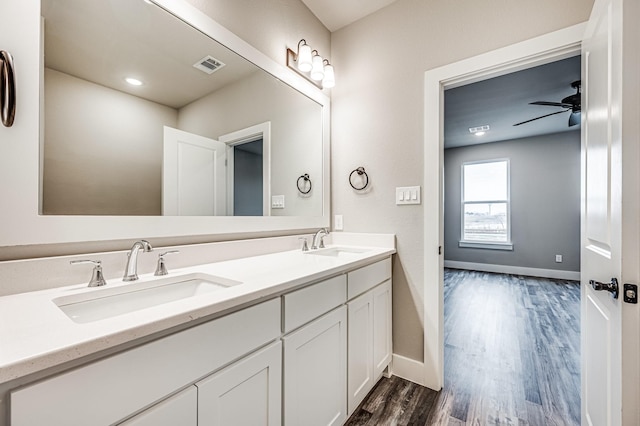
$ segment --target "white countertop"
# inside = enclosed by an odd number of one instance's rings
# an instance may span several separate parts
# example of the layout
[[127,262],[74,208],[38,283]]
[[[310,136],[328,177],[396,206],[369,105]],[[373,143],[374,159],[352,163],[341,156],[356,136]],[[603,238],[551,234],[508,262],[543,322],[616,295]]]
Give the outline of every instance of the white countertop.
[[[59,297],[130,285],[119,280],[108,280],[108,286],[89,289],[85,283],[50,289],[0,297],[0,384],[14,379],[129,342],[224,311],[279,295],[302,285],[357,268],[387,257],[395,252],[395,248],[366,247],[367,251],[363,253],[353,253],[343,257],[319,256],[295,250],[170,270],[168,277],[198,272],[241,282],[241,284],[210,293],[187,298],[96,321],[80,324],[68,318],[52,300]],[[163,278],[148,274],[140,276],[140,283]]]

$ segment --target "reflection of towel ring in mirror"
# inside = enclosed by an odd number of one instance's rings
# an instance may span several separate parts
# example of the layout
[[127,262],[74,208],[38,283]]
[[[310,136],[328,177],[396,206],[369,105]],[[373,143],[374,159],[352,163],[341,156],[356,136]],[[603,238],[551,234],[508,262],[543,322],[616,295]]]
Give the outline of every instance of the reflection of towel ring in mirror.
[[16,100],[15,93],[15,79],[14,74],[13,59],[10,53],[5,51],[0,50],[0,114],[3,125],[7,127],[11,127],[14,121]]
[[[310,178],[308,174],[305,173],[298,178],[297,183],[297,187],[298,191],[302,194],[309,194],[312,188],[312,183]],[[308,182],[308,188],[306,191],[303,189],[305,185],[305,182]],[[301,186],[301,180],[303,181],[302,184],[302,189]]]
[[[352,188],[359,191],[364,189],[368,186],[369,180],[367,173],[365,171],[364,167],[358,167],[350,173],[349,178],[349,182]],[[355,172],[357,175],[362,176],[364,175],[365,181],[364,185],[360,187],[357,187],[353,185],[352,178]]]

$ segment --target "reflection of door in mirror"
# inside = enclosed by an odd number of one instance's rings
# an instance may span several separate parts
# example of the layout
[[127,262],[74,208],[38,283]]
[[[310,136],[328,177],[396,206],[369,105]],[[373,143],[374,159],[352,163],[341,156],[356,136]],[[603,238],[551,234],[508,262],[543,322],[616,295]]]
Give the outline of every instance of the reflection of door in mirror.
[[165,126],[164,131],[164,144],[162,197],[163,215],[195,216],[212,215],[220,216],[226,214],[226,174],[225,170],[226,154],[226,145],[213,139]]

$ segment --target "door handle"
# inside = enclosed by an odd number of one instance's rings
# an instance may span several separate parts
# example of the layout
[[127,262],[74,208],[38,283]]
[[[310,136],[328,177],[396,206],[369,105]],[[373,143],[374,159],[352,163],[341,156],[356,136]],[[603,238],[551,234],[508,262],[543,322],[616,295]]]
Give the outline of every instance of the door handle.
[[600,291],[605,290],[611,292],[613,298],[617,300],[619,293],[619,287],[617,278],[612,278],[610,283],[604,283],[593,280],[590,280],[589,283],[595,291]]
[[15,89],[15,82],[13,62],[11,54],[3,50],[0,50],[0,117],[3,125],[7,127],[11,127],[14,121],[16,104]]

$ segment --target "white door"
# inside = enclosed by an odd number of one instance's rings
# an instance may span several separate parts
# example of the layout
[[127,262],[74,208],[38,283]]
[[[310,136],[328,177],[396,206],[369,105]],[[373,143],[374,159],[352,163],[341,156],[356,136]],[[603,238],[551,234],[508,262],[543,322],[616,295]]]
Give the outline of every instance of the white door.
[[347,342],[347,320],[346,307],[342,306],[292,333],[284,337],[284,426],[341,426],[347,418],[347,382],[346,378]]
[[[638,372],[638,358],[637,347],[625,355],[625,346],[638,341],[637,313],[631,317],[624,317],[625,309],[633,309],[637,312],[637,305],[626,304],[623,300],[623,281],[637,279],[638,257],[637,236],[631,231],[638,229],[637,191],[637,134],[629,135],[623,107],[630,105],[628,99],[638,99],[638,87],[629,86],[625,72],[638,73],[637,69],[624,71],[623,66],[622,0],[596,0],[587,27],[582,47],[583,63],[583,98],[582,155],[583,189],[581,254],[582,354],[582,424],[595,426],[637,424]],[[619,281],[619,297],[612,292],[612,277]],[[630,13],[635,7],[629,7],[625,14]],[[626,6],[634,2],[624,0]],[[632,18],[629,23],[636,24]]]
[[163,178],[162,193],[163,215],[196,216],[222,216],[226,214],[226,172],[225,168],[226,144],[209,138],[165,126],[164,133]]
[[196,383],[198,390],[198,426],[281,426],[282,343],[278,341],[270,346],[246,357],[221,371]]

